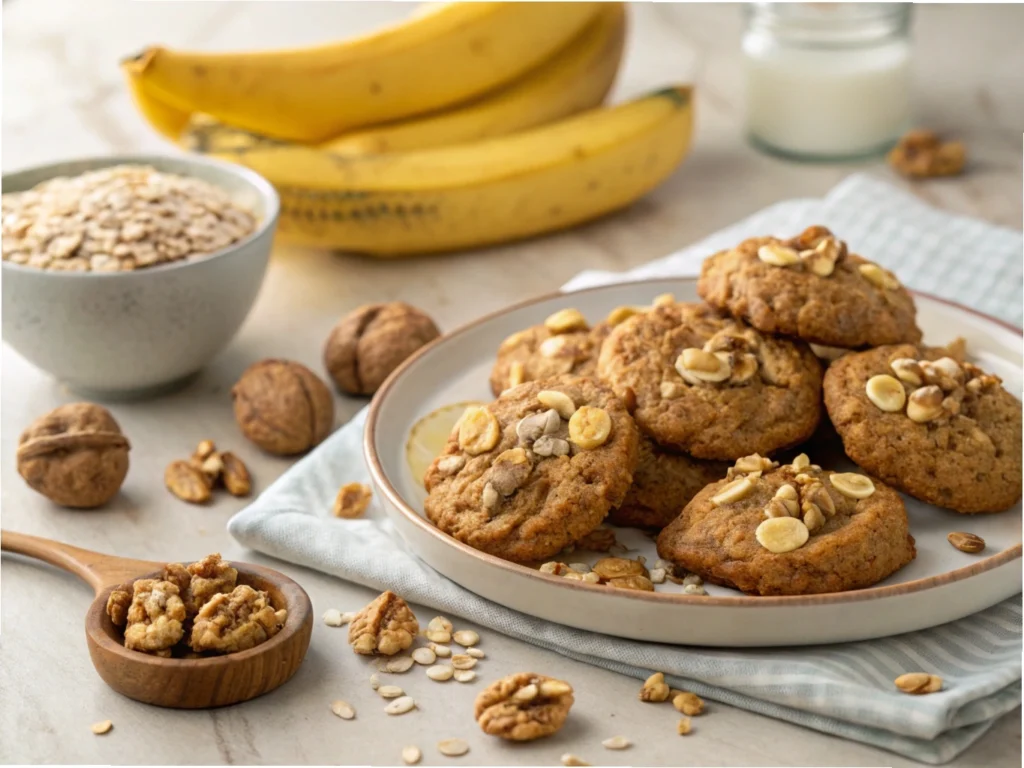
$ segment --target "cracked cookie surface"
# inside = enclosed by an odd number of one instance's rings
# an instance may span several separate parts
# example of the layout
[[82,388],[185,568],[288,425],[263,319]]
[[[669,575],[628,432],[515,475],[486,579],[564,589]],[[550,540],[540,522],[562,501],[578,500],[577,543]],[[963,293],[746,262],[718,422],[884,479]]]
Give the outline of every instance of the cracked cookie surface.
[[[1022,497],[1022,431],[1021,402],[1002,387],[1000,382],[968,363],[960,363],[946,356],[947,350],[915,345],[894,345],[874,349],[844,357],[831,365],[825,377],[825,404],[850,458],[868,471],[917,499],[962,513],[996,512],[1010,508]],[[922,368],[921,362],[937,362],[945,358],[946,362]],[[875,401],[890,409],[885,411]]]
[[667,449],[686,452],[701,459],[733,459],[753,453],[765,454],[798,444],[812,435],[821,417],[821,365],[804,342],[765,335],[703,304],[662,305],[644,314],[634,316],[615,327],[603,345],[598,364],[598,374],[621,397],[635,396],[634,417],[641,430]]
[[[813,269],[808,257],[800,259],[800,254],[812,252],[829,230],[813,227],[796,237],[785,241],[774,237],[749,238],[732,249],[716,253],[704,261],[697,287],[698,294],[711,305],[742,319],[762,332],[782,334],[833,347],[852,348],[919,341],[922,335],[915,322],[916,311],[912,297],[891,273],[855,254],[846,254],[845,243],[831,269]],[[782,247],[782,258],[770,264],[758,256],[764,247]]]
[[453,429],[446,446],[427,471],[425,512],[430,520],[444,532],[475,548],[515,562],[543,561],[598,527],[610,510],[622,502],[631,483],[638,456],[639,433],[624,404],[608,388],[589,378],[559,378],[547,381],[529,382],[513,388],[488,406],[470,407]]
[[[915,558],[914,538],[910,535],[904,503],[894,490],[867,478],[824,471],[814,465],[800,469],[789,464],[763,473],[760,477],[742,476],[716,482],[701,491],[658,537],[657,555],[701,576],[706,581],[735,588],[751,595],[792,595],[836,592],[872,586]],[[800,538],[781,542],[778,534],[769,540],[764,530],[775,525],[771,520],[782,521],[777,527],[800,531]],[[861,493],[866,484],[874,487],[866,498],[851,498],[838,489]],[[745,478],[749,484],[740,495],[727,489]],[[794,489],[787,494],[779,490],[785,485]],[[782,499],[790,502],[788,515]]]

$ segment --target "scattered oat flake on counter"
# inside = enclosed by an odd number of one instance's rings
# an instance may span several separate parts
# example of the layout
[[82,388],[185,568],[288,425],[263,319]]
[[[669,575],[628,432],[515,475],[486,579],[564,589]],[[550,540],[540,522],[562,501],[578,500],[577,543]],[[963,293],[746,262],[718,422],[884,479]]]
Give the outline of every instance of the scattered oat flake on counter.
[[346,702],[342,700],[335,700],[331,705],[332,712],[341,719],[350,720],[355,718],[355,710]]
[[566,753],[561,756],[560,761],[563,766],[589,766],[592,765],[577,756],[570,753]]
[[111,731],[113,724],[111,720],[105,720],[93,724],[91,727],[91,731],[96,735],[103,735]]
[[421,750],[415,746],[411,745],[403,748],[401,754],[404,763],[408,765],[414,765],[420,762],[422,755]]
[[28,190],[2,194],[2,260],[53,271],[102,272],[130,271],[177,261],[198,259],[235,244],[254,232],[258,224],[253,214],[233,201],[226,191],[203,180],[162,172],[145,165],[117,165],[76,175],[51,178]]
[[443,755],[450,757],[456,757],[464,755],[469,752],[469,745],[465,740],[456,738],[441,740],[437,745],[438,751]]
[[601,742],[603,747],[612,750],[621,750],[630,747],[632,743],[629,739],[624,736],[615,736],[604,740]]

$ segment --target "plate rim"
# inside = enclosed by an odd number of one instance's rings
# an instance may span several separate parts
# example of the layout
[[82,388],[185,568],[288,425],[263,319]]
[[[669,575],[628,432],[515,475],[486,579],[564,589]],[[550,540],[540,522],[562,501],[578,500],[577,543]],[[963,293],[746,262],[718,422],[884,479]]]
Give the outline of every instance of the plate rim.
[[[626,284],[659,284],[667,281],[697,283],[698,277],[666,276],[598,285],[571,291],[558,290],[519,301],[460,325],[419,349],[390,374],[370,402],[363,434],[363,451],[373,483],[381,490],[395,510],[420,530],[486,566],[496,567],[510,575],[538,580],[541,584],[608,595],[608,587],[558,577],[475,549],[440,530],[413,509],[387,478],[376,447],[375,435],[379,414],[395,384],[415,362],[441,344],[505,314],[561,297],[594,292]],[[709,607],[786,607],[861,602],[918,593],[967,579],[1008,564],[1024,555],[1024,542],[963,567],[936,575],[891,585],[838,592],[806,595],[756,596],[705,596],[616,589],[614,596],[663,604],[697,605]],[[950,300],[924,292],[910,290],[912,294],[974,315],[1024,337],[1024,331],[1007,322]]]

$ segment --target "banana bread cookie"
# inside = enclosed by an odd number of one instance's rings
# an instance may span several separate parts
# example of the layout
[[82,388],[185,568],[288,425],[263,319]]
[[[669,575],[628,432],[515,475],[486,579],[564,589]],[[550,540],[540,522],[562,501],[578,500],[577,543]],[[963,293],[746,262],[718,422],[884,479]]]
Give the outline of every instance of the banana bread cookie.
[[602,347],[597,374],[622,398],[635,399],[634,417],[641,430],[667,449],[686,452],[701,459],[733,459],[753,453],[765,454],[801,443],[813,433],[821,416],[821,365],[804,342],[766,335],[707,306],[692,304],[671,304],[631,317],[614,328]]
[[574,309],[566,309],[551,315],[545,323],[516,332],[503,341],[498,350],[497,358],[490,377],[491,389],[496,398],[506,389],[526,382],[552,378],[560,375],[593,376],[596,368],[596,360],[602,344],[611,329],[605,321],[590,329],[581,313]]
[[619,526],[661,529],[674,520],[695,494],[709,484],[724,477],[729,467],[727,463],[696,459],[688,455],[664,450],[649,438],[641,435],[638,461],[632,484],[621,506],[610,513],[607,522]]
[[1001,381],[969,363],[960,363],[945,354],[946,350],[916,345],[897,345],[877,348],[847,356],[831,364],[825,378],[825,403],[848,456],[866,470],[917,499],[962,513],[996,512],[1012,507],[1022,496],[1022,421],[1020,401],[1001,386]]
[[773,237],[761,237],[745,240],[733,249],[717,253],[704,261],[697,289],[699,295],[711,305],[742,319],[763,332],[782,334],[833,347],[851,348],[920,341],[921,333],[915,322],[916,311],[912,297],[889,271],[857,255],[848,253],[846,245],[823,226],[812,226],[796,237],[786,240]]
[[811,464],[806,454],[800,454],[788,465],[780,466],[757,455],[739,459],[726,478],[703,489],[686,507],[681,515],[658,535],[657,549],[659,556],[701,576],[704,580],[759,595],[793,595],[837,592],[867,587],[883,579],[914,559],[916,553],[903,502],[897,492],[861,474],[833,473]]
[[470,407],[455,426],[444,449],[428,470],[424,481],[428,492],[425,508],[428,518],[444,532],[475,548],[512,561],[525,562],[547,559],[598,527],[611,509],[622,504],[637,464],[639,433],[624,404],[606,387],[586,378],[548,380],[515,386],[490,405]]

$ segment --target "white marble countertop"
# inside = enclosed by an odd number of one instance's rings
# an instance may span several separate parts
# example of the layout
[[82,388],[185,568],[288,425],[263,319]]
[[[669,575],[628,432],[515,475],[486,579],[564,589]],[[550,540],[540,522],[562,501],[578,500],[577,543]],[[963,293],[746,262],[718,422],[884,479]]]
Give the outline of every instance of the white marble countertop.
[[[870,169],[944,208],[1015,228],[1021,225],[1021,143],[1024,97],[1018,85],[1024,58],[1017,36],[1024,22],[1021,6],[936,6],[916,8],[915,92],[920,123],[962,137],[971,153],[971,172],[961,178],[914,185],[895,179],[880,162],[851,165],[801,165],[759,155],[743,142],[739,99],[739,6],[644,6],[634,8],[629,59],[615,93],[620,98],[675,79],[696,81],[699,125],[693,153],[673,179],[628,211],[567,233],[477,253],[393,263],[294,248],[279,248],[255,309],[233,344],[185,390],[153,400],[110,406],[133,443],[130,475],[116,502],[90,513],[57,508],[27,489],[14,470],[17,436],[31,419],[76,396],[4,347],[2,361],[2,526],[128,557],[188,560],[219,550],[227,557],[271,564],[299,581],[309,591],[318,615],[330,606],[352,611],[371,599],[372,591],[242,550],[224,531],[227,519],[246,502],[222,496],[210,507],[191,507],[171,497],[162,486],[163,468],[205,437],[240,453],[253,469],[256,490],[264,489],[290,462],[262,455],[241,437],[232,419],[228,389],[248,363],[268,356],[292,357],[320,371],[320,345],[338,317],[363,301],[402,299],[423,307],[446,329],[513,301],[553,289],[584,267],[622,269],[660,256],[772,202],[789,197],[821,194],[852,170]],[[0,675],[0,762],[14,763],[159,764],[394,764],[404,744],[419,744],[426,764],[554,764],[568,750],[596,764],[705,765],[916,765],[891,754],[711,702],[687,739],[675,736],[673,712],[640,710],[635,698],[638,682],[484,631],[485,679],[529,668],[570,679],[579,694],[568,725],[553,738],[514,747],[482,735],[471,717],[471,702],[481,686],[402,679],[420,702],[416,714],[390,719],[366,682],[371,670],[346,647],[345,632],[316,623],[308,657],[294,679],[275,693],[245,704],[215,711],[170,711],[140,705],[109,690],[91,668],[81,625],[91,591],[71,575],[6,554],[2,560]],[[117,59],[149,43],[208,48],[284,46],[349,35],[408,12],[401,3],[149,2],[123,0],[6,0],[3,36],[3,169],[83,155],[168,149],[132,109],[116,66]],[[1005,717],[955,765],[1020,766],[1020,710]],[[455,735],[471,742],[467,758],[443,758],[433,745]],[[340,721],[327,708],[335,697],[348,700],[360,713],[353,722]],[[599,741],[619,733],[636,742],[628,753],[607,752]],[[363,401],[338,397],[339,425],[361,406]],[[115,730],[102,738],[90,734],[89,724],[110,718]]]

